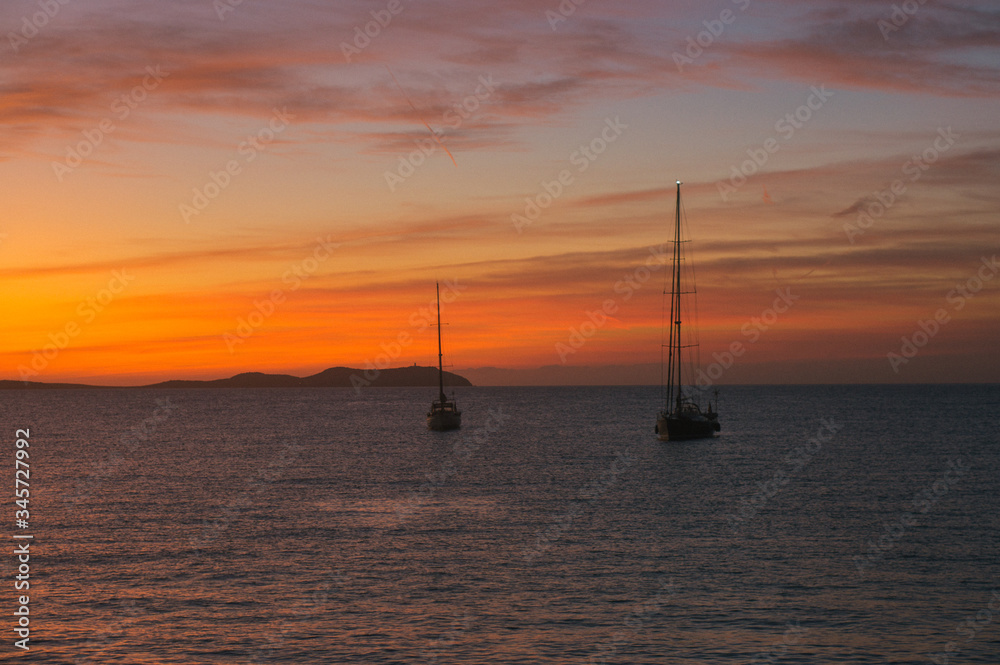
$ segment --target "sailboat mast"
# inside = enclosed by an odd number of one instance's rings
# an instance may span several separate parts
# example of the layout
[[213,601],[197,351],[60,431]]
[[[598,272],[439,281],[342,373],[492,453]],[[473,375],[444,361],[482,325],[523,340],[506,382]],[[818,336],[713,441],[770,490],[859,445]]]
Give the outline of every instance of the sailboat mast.
[[681,394],[681,309],[680,305],[681,295],[681,228],[681,204],[680,187],[682,183],[678,180],[676,184],[677,188],[676,207],[675,240],[674,239],[675,287],[674,292],[675,304],[673,308],[675,312],[674,323],[676,327],[675,343],[676,353],[675,357],[677,393],[676,397],[679,401]]
[[442,403],[446,400],[443,388],[443,359],[441,333],[440,297],[439,283],[436,281],[437,311],[438,345],[439,354],[439,395]]
[[676,314],[675,307],[676,279],[673,267],[677,262],[676,242],[674,242],[672,257],[670,296],[668,333],[667,338],[667,362],[666,385],[666,398],[665,407],[668,413],[672,410],[674,391],[675,336],[675,326]]

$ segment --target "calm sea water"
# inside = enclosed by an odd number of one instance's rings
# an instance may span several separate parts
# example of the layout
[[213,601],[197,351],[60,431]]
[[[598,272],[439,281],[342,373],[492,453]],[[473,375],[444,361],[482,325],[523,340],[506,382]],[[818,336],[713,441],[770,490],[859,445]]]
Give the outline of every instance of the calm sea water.
[[[657,388],[471,388],[458,391],[465,425],[461,432],[430,433],[423,424],[432,389],[376,389],[362,393],[333,389],[5,392],[0,397],[11,486],[15,428],[31,429],[31,650],[23,662],[50,663],[868,663],[1000,663],[1000,450],[1000,386],[730,387],[721,392],[722,435],[711,441],[663,444],[652,433],[660,394]],[[4,556],[3,659],[23,653],[14,648],[14,557]],[[14,534],[12,498],[8,500],[8,531]]]

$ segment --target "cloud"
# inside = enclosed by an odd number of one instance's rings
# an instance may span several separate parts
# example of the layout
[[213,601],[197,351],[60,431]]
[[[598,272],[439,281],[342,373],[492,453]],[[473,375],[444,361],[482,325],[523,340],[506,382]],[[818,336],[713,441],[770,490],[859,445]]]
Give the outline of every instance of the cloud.
[[[1000,12],[955,5],[921,5],[917,13],[885,39],[878,23],[890,19],[891,8],[880,5],[874,10],[870,5],[850,2],[828,3],[794,21],[795,37],[782,37],[775,35],[751,41],[720,43],[715,52],[725,55],[737,71],[753,71],[756,77],[774,79],[778,74],[812,83],[820,81],[829,86],[850,89],[871,89],[950,96],[991,97],[1000,92],[1000,67],[995,36],[1000,28]],[[979,58],[969,54],[978,48],[991,56]]]
[[[472,92],[479,75],[492,75],[502,83],[488,109],[455,132],[454,142],[472,149],[516,146],[518,126],[561,123],[597,98],[633,99],[698,85],[744,88],[750,79],[822,81],[833,87],[989,97],[1000,90],[994,35],[1000,30],[1000,12],[965,7],[927,4],[886,42],[876,26],[887,8],[834,0],[806,5],[807,10],[788,13],[788,3],[753,8],[713,44],[690,77],[679,74],[670,56],[704,9],[677,8],[666,14],[661,3],[634,3],[623,15],[619,8],[581,7],[554,32],[545,18],[545,6],[521,1],[483,8],[445,1],[406,4],[353,63],[346,62],[340,44],[353,38],[355,28],[371,21],[370,9],[347,3],[320,4],[288,0],[260,5],[242,3],[221,22],[209,2],[176,2],[167,9],[131,2],[97,2],[68,5],[18,53],[0,62],[0,118],[14,133],[6,149],[12,155],[48,134],[74,134],[107,116],[113,100],[137,85],[146,66],[160,66],[171,74],[127,135],[134,140],[158,127],[164,113],[267,116],[274,107],[287,106],[303,122],[314,123],[336,138],[361,143],[367,152],[394,152],[409,141],[407,126],[420,122],[384,73],[384,64],[390,63],[420,114],[437,125],[448,108]],[[11,5],[2,11],[8,25],[17,25],[21,18]],[[771,12],[768,31],[754,30],[761,18],[752,13]],[[177,137],[197,143],[199,136]]]
[[843,210],[833,213],[832,216],[836,218],[848,216],[854,216],[866,208],[873,204],[878,203],[878,199],[872,195],[867,195],[860,198],[852,204]]
[[140,270],[170,268],[178,268],[184,265],[222,261],[237,262],[268,261],[297,261],[310,254],[317,244],[314,239],[304,244],[266,245],[246,247],[227,247],[165,252],[113,259],[44,265],[29,267],[24,266],[0,269],[0,279],[69,276],[87,274],[102,274],[119,269]]

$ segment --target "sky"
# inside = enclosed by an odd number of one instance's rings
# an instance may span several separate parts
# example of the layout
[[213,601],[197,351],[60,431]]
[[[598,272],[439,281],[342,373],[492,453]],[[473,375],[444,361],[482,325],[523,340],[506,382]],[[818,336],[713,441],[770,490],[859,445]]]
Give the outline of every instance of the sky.
[[446,362],[477,383],[657,383],[659,378],[663,289],[678,179],[683,196],[689,264],[696,269],[701,364],[714,383],[983,382],[1000,377],[1000,266],[1000,41],[1000,10],[985,3],[720,0],[708,2],[507,1],[484,5],[446,0],[307,1],[189,0],[158,3],[100,0],[11,0],[0,5],[0,119],[4,213],[0,220],[0,278],[5,316],[0,331],[0,378],[133,385],[173,378],[219,378],[250,370],[307,375],[332,366],[374,367],[435,364],[434,293],[441,282]]

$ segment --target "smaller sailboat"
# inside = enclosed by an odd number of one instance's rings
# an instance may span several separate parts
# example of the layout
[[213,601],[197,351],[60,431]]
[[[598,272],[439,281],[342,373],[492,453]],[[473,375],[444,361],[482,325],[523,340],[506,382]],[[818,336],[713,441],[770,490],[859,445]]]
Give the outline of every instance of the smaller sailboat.
[[443,358],[441,336],[440,295],[439,284],[436,284],[437,298],[437,315],[439,370],[439,398],[433,401],[431,408],[427,415],[427,424],[429,429],[437,431],[445,431],[461,428],[461,414],[454,400],[447,400],[443,387]]
[[681,231],[681,208],[680,187],[682,183],[677,180],[676,220],[674,232],[671,298],[670,305],[670,326],[666,378],[666,399],[664,407],[658,417],[655,430],[660,441],[673,441],[708,438],[721,429],[717,415],[718,397],[716,392],[716,409],[714,412],[710,400],[707,406],[707,411],[703,412],[695,399],[683,391],[681,350],[695,345],[682,343],[681,333],[682,319],[681,311],[682,280],[681,267],[683,260]]

